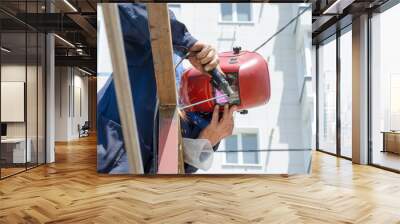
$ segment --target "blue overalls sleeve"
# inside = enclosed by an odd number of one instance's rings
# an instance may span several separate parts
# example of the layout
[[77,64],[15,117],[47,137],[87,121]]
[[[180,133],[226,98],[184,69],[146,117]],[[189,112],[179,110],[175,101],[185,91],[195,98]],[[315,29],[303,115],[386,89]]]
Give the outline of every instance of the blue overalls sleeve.
[[[126,56],[135,111],[142,157],[145,173],[154,173],[156,161],[156,147],[153,141],[153,136],[157,121],[155,118],[157,97],[156,85],[153,60],[152,56],[150,35],[148,27],[148,20],[146,8],[144,4],[130,3],[118,4]],[[114,84],[111,78],[104,87],[104,91],[99,94],[97,119],[98,125],[98,171],[104,173],[129,173],[128,161],[123,141]],[[188,48],[192,47],[197,40],[191,36],[184,24],[176,20],[175,16],[171,12],[171,29],[173,45]]]
[[184,24],[177,20],[176,17],[172,11],[170,11],[171,28],[171,32],[173,44],[176,48],[175,48],[177,52],[180,57],[183,57],[184,53],[182,47],[186,50],[190,49],[197,41],[189,32]]
[[[135,45],[140,44],[143,48],[147,48],[150,43],[150,33],[148,27],[148,20],[146,6],[140,3],[121,3],[119,5],[120,17],[123,35],[124,37],[125,45],[129,45],[133,43]],[[179,56],[183,55],[182,48],[190,49],[197,41],[190,33],[186,27],[182,22],[178,21],[176,17],[173,12],[169,10],[171,30],[172,39],[173,45],[178,51]],[[141,56],[143,58],[137,58],[136,62],[138,63],[147,59],[143,57],[143,52],[139,51],[136,51],[137,56]],[[130,51],[130,46],[124,46],[129,48],[125,51]],[[144,52],[147,53],[152,53],[150,52]],[[148,54],[145,55],[148,57]]]

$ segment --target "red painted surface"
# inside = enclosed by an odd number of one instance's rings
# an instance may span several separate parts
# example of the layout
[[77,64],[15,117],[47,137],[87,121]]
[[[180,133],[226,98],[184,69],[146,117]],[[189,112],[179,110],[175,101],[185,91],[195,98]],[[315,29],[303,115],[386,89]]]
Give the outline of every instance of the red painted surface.
[[167,111],[160,110],[159,129],[159,138],[158,161],[158,174],[178,174],[178,146],[179,140],[178,135],[179,130],[178,126],[179,118],[175,108]]
[[[265,104],[269,101],[271,92],[270,91],[270,83],[269,72],[267,63],[263,57],[256,52],[242,51],[235,55],[233,52],[225,52],[219,54],[221,70],[226,74],[230,73],[233,76],[237,76],[238,81],[240,104],[238,105],[238,109],[246,109]],[[189,105],[204,100],[209,99],[214,97],[214,90],[210,82],[211,78],[210,75],[202,73],[194,68],[190,68],[182,75],[180,90],[180,99],[184,105]],[[215,105],[215,101],[211,101],[195,106],[189,109],[189,111],[212,112]]]

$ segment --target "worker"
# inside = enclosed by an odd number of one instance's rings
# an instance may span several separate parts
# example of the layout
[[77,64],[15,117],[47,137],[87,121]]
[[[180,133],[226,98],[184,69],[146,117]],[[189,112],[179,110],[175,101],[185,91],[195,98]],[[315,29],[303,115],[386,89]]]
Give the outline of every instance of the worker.
[[[146,5],[137,3],[122,3],[118,6],[131,86],[142,159],[145,173],[154,174],[157,170],[157,129],[158,121],[157,114],[158,110],[156,84],[148,23]],[[185,160],[185,172],[193,173],[199,168],[206,170],[211,166],[212,158],[212,153],[208,153],[206,157],[200,155],[203,151],[212,152],[217,149],[219,142],[225,137],[231,135],[233,128],[233,114],[237,107],[225,106],[221,119],[219,113],[219,106],[216,106],[213,113],[185,113],[184,117],[181,122]],[[98,161],[98,171],[102,173],[129,173],[129,165],[123,141],[121,126],[112,76],[98,93]],[[194,67],[201,71],[210,71],[218,66],[218,58],[215,49],[209,45],[195,39],[188,31],[183,23],[179,22],[170,10],[170,17],[172,40],[174,48],[174,64],[186,53],[181,49],[189,49],[191,53],[189,60]],[[178,66],[176,73],[178,82],[183,71],[182,67]]]

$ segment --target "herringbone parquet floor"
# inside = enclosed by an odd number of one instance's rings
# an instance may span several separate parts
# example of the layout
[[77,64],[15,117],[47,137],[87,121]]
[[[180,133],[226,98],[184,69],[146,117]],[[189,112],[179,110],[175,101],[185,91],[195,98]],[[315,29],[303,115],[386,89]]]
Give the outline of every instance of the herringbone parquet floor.
[[57,145],[56,163],[40,167],[7,179],[0,181],[0,223],[153,223],[374,223],[400,223],[400,175],[381,170],[373,167],[353,165],[348,161],[320,153],[314,154],[313,171],[311,175],[279,176],[200,176],[178,177],[174,176],[160,177],[104,176],[96,174],[96,149],[95,138],[91,137],[80,141]]

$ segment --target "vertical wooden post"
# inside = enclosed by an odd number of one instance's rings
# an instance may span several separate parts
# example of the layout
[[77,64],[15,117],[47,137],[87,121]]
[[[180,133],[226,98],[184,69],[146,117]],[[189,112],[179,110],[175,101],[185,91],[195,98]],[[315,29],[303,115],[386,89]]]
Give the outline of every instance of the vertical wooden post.
[[181,140],[179,117],[177,109],[177,95],[175,79],[175,74],[173,60],[173,56],[171,32],[168,8],[166,3],[147,3],[147,7],[153,59],[157,85],[158,98],[160,103],[159,112],[159,139],[158,162],[158,174],[172,174],[183,173],[183,166]]
[[117,99],[118,107],[124,139],[124,143],[127,154],[130,167],[132,174],[144,174],[140,147],[136,124],[135,114],[128,70],[123,42],[119,13],[117,4],[106,3],[101,5],[103,10],[104,20],[109,47],[113,70],[113,77]]

